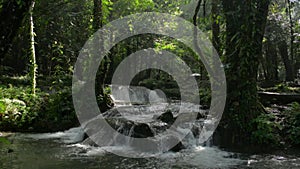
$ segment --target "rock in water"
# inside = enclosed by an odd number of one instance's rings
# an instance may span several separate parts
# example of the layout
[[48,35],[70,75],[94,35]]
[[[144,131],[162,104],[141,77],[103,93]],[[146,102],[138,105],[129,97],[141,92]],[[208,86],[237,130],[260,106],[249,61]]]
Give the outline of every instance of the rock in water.
[[175,120],[171,110],[167,110],[167,111],[158,117],[157,119],[160,120],[165,123],[169,124],[169,125],[173,124],[173,123]]
[[181,143],[183,142],[179,142],[177,145],[170,149],[171,150],[169,151],[178,152],[183,149],[185,149],[184,145]]
[[144,123],[140,123],[135,125],[133,130],[134,132],[132,137],[139,138],[141,138],[154,137],[154,133],[149,126],[150,125],[148,125]]
[[8,149],[8,151],[6,152],[10,153],[14,152],[13,149]]

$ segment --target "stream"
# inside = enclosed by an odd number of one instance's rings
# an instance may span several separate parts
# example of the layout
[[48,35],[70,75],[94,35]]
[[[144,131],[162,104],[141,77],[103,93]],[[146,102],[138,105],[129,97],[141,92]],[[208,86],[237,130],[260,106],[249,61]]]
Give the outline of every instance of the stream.
[[[240,169],[300,169],[300,150],[288,151],[285,150],[273,152],[268,154],[263,153],[257,154],[249,154],[229,152],[212,145],[209,140],[204,143],[196,141],[201,139],[197,133],[191,133],[180,142],[186,147],[174,152],[170,151],[150,154],[145,154],[145,158],[128,158],[115,155],[120,153],[110,153],[113,152],[122,152],[125,154],[138,153],[131,148],[131,140],[120,140],[101,147],[96,147],[90,144],[85,144],[87,139],[84,131],[92,129],[98,118],[90,120],[90,123],[84,126],[70,129],[62,132],[37,134],[13,133],[7,137],[11,144],[0,143],[0,169],[104,169],[170,169],[229,169],[233,168]],[[174,116],[181,116],[177,113],[179,108],[178,103],[166,104],[165,96],[157,92],[142,88],[130,89],[122,87],[118,87],[119,91],[116,95],[112,97],[117,104],[118,110],[122,110],[122,117],[120,118],[114,109],[104,113],[114,122],[118,129],[129,136],[142,133],[134,133],[136,126],[140,127],[144,123],[155,135],[168,125],[159,121],[157,117],[165,112],[166,109],[171,110]],[[191,113],[196,112],[203,115],[205,112],[201,107],[189,104],[184,104],[184,111]],[[212,122],[214,118],[206,119],[201,118],[195,123],[199,122],[199,130],[208,129],[210,128],[203,128],[203,124]],[[102,140],[110,133],[102,132],[94,134]],[[130,105],[130,99],[132,101],[139,105]],[[129,121],[135,121],[127,125]],[[162,123],[164,126],[160,127]]]
[[8,137],[12,144],[8,145],[1,144],[0,151],[0,168],[3,169],[81,169],[126,169],[130,168],[135,169],[153,169],[157,168],[191,169],[225,168],[282,169],[296,169],[300,168],[300,152],[287,153],[261,154],[252,155],[248,154],[242,154],[227,152],[215,147],[196,146],[192,148],[182,150],[176,153],[172,152],[165,153],[161,155],[148,158],[128,158],[117,156],[106,151],[113,148],[116,151],[128,151],[127,147],[104,147],[100,148],[83,145],[77,142],[82,138],[82,132],[81,128],[74,128],[64,132],[37,134],[29,134],[15,133]]

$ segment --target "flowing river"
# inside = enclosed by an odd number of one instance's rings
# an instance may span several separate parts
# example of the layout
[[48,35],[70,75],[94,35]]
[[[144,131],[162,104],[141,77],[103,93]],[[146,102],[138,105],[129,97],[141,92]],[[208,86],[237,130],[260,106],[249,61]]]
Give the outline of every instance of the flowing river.
[[[209,144],[209,141],[204,144],[197,144],[197,138],[191,134],[182,141],[185,147],[178,152],[167,152],[156,154],[146,158],[128,158],[115,155],[112,152],[136,153],[130,148],[130,140],[121,141],[122,144],[113,144],[109,146],[95,147],[84,143],[85,136],[83,128],[79,127],[62,132],[38,134],[12,133],[7,138],[11,144],[5,144],[0,142],[0,169],[130,169],[167,169],[171,168],[176,169],[229,169],[233,168],[240,169],[300,169],[300,150],[289,151],[285,150],[273,152],[268,154],[246,154],[229,152]],[[127,119],[141,123],[147,124],[154,133],[159,132],[155,130],[156,124],[155,118],[164,112],[165,108],[172,110],[173,114],[178,111],[178,104],[158,104],[166,101],[165,96],[162,94],[142,88],[130,89],[122,87],[118,87],[119,92],[112,98],[121,105],[127,105],[119,108],[123,111],[122,115]],[[134,125],[126,128],[119,124],[123,122],[118,120],[118,117],[112,117],[119,126],[119,130],[130,135],[132,128],[134,129]],[[186,104],[184,106],[187,112],[199,111],[202,112],[197,106]],[[212,121],[203,118],[198,121],[200,126],[204,123]],[[107,115],[116,115],[114,110],[106,112]],[[102,133],[99,138],[105,138],[107,133]],[[139,105],[130,105],[129,102],[134,103]],[[97,117],[96,119],[91,122],[97,122]],[[145,103],[149,105],[140,105]]]
[[9,145],[1,144],[0,151],[0,168],[3,169],[86,169],[141,169],[145,168],[152,169],[166,169],[170,168],[179,169],[234,168],[272,169],[300,169],[300,151],[285,153],[281,152],[270,154],[258,154],[254,155],[233,153],[224,151],[216,147],[197,146],[187,149],[182,150],[176,153],[172,152],[165,153],[161,155],[148,158],[127,158],[114,155],[108,152],[109,149],[113,149],[116,151],[128,151],[126,147],[104,147],[100,148],[83,145],[77,142],[82,139],[82,132],[81,128],[74,128],[64,132],[40,134],[29,134],[15,133],[7,138],[13,143]]

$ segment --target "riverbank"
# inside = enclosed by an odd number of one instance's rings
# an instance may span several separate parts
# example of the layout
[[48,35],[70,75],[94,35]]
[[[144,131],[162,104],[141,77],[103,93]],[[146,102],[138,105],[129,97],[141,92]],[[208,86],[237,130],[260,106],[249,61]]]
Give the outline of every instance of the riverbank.
[[[5,146],[0,146],[0,168],[4,169],[17,168],[21,168],[66,169],[64,168],[80,169],[84,168],[89,169],[95,168],[108,169],[125,169],[130,168],[134,169],[143,168],[149,169],[158,168],[203,169],[208,168],[215,169],[219,168],[234,169],[268,169],[272,168],[281,169],[298,169],[300,165],[300,151],[296,149],[293,151],[279,151],[268,153],[236,153],[222,150],[216,147],[208,147],[198,146],[175,153],[171,152],[149,158],[129,158],[117,156],[108,152],[107,150],[124,151],[128,150],[124,147],[103,147],[103,148],[87,146],[76,143],[75,135],[69,131],[55,133],[31,134],[17,133],[9,136],[8,139],[14,144]],[[7,153],[8,147],[14,151]]]

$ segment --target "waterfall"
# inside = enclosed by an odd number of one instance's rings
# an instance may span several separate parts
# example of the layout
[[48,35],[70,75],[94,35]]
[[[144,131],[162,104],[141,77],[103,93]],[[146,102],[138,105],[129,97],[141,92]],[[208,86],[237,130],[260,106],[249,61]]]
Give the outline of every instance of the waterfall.
[[[171,151],[179,151],[183,149],[188,149],[200,146],[211,146],[211,140],[205,141],[208,135],[212,134],[213,119],[209,119],[207,115],[207,111],[201,109],[201,105],[196,105],[192,103],[182,102],[169,102],[168,104],[165,94],[160,90],[151,90],[144,87],[136,86],[122,86],[114,85],[110,86],[112,90],[111,97],[115,103],[116,106],[106,112],[102,113],[102,117],[96,117],[90,120],[84,125],[84,129],[90,137],[88,141],[82,142],[85,144],[95,143],[102,147],[125,147],[125,149],[133,149],[138,152],[158,153],[159,154],[167,151],[171,148]],[[116,132],[106,130],[102,124],[103,123],[103,116],[106,120],[106,121]],[[189,118],[193,114],[197,116],[197,121],[195,118],[192,122]],[[137,142],[136,138],[142,138],[143,142]],[[173,149],[169,144],[172,143]]]
[[110,87],[112,91],[111,97],[114,102],[116,106],[137,105],[153,104],[158,103],[164,103],[167,101],[166,97],[162,91],[157,89],[155,90],[151,90],[147,88],[139,86],[127,86],[115,85],[111,85]]

